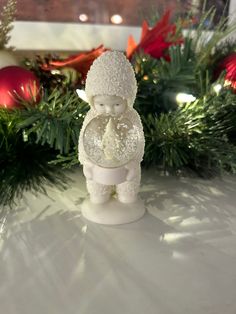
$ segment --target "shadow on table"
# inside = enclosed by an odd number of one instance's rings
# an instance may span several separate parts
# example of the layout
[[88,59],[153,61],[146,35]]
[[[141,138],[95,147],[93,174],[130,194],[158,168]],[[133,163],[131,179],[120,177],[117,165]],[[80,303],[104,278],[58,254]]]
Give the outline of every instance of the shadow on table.
[[206,180],[198,178],[190,178],[166,176],[162,176],[157,172],[150,171],[144,173],[142,179],[141,196],[145,201],[146,207],[149,213],[161,219],[165,222],[183,232],[189,232],[193,235],[198,235],[204,238],[215,238],[225,236],[232,234],[233,228],[235,232],[236,212],[236,177],[226,177],[222,179],[218,178],[210,180]]

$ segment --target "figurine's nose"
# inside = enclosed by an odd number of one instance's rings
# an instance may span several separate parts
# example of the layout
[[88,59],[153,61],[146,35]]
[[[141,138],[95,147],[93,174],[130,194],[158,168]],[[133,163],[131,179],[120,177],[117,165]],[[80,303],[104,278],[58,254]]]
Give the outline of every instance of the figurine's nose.
[[113,112],[113,108],[110,106],[106,106],[106,114],[112,114]]

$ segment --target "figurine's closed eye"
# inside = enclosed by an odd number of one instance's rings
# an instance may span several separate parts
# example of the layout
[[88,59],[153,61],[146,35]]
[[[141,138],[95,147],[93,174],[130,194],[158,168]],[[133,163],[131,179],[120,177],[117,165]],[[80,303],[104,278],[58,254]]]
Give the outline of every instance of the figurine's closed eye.
[[102,107],[105,105],[101,103],[100,102],[99,106]]
[[117,107],[121,105],[119,104],[118,102],[115,106]]

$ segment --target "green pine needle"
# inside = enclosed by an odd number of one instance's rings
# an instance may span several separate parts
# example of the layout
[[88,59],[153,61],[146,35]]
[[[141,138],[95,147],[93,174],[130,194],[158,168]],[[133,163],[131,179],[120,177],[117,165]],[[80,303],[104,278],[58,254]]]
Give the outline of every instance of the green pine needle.
[[50,164],[51,160],[55,159],[55,151],[49,148],[48,145],[43,146],[35,144],[35,136],[31,135],[27,139],[25,136],[24,131],[17,127],[21,117],[21,110],[15,110],[9,111],[5,109],[0,109],[0,181],[0,205],[12,205],[17,199],[22,197],[23,193],[28,190],[32,190],[40,192],[45,192],[45,183],[58,185],[60,187],[65,187],[65,175],[55,166]]
[[36,138],[36,143],[43,144],[41,145],[47,144],[56,150],[61,154],[67,154],[77,146],[80,129],[85,115],[88,109],[88,105],[86,103],[79,100],[77,94],[73,91],[69,91],[63,94],[59,91],[55,90],[49,95],[45,94],[39,104],[35,106],[30,106],[25,103],[25,109],[22,113],[22,120],[18,125],[19,128],[24,129],[27,135],[35,134]]

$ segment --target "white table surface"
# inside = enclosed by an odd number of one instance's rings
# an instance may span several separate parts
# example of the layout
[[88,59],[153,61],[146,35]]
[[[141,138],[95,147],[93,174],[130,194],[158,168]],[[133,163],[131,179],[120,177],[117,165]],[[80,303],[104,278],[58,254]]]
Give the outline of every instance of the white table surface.
[[79,169],[70,176],[74,179],[67,191],[61,191],[56,188],[48,188],[48,196],[42,195],[35,196],[28,192],[15,209],[10,212],[0,242],[0,314],[158,314],[236,314],[236,177],[228,176],[221,179],[205,180],[197,178],[189,178],[165,177],[154,171],[144,171],[142,179],[141,196],[146,203],[147,213],[139,222],[114,227],[94,224],[85,220],[80,214],[80,204],[86,196],[85,181]]

